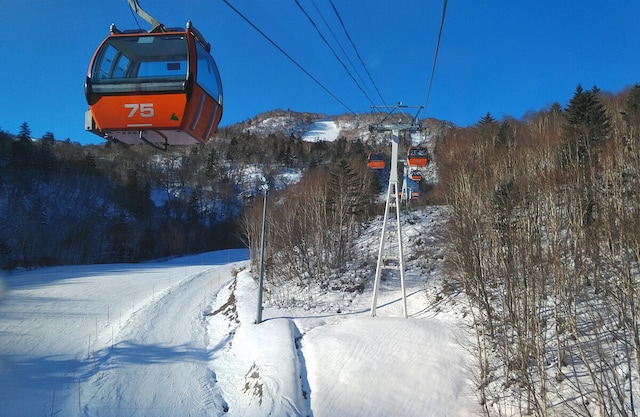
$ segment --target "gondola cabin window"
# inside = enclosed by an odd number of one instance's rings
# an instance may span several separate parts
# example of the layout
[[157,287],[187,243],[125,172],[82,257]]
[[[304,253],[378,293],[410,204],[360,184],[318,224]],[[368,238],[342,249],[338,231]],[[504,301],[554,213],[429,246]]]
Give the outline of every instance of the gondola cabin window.
[[198,72],[197,77],[197,82],[205,92],[218,102],[221,102],[222,93],[222,89],[219,72],[214,60],[202,45],[196,41],[197,61]]
[[172,81],[185,80],[187,76],[188,64],[187,58],[188,54],[188,44],[184,35],[167,35],[163,36],[113,37],[105,43],[98,57],[98,63],[94,68],[93,80],[94,86],[98,86],[102,83],[119,82]]
[[129,65],[129,61],[126,56],[118,52],[118,51],[114,46],[109,44],[104,47],[99,66],[95,66],[95,71],[93,75],[93,79],[98,82],[102,80],[119,79],[124,77],[125,72]]

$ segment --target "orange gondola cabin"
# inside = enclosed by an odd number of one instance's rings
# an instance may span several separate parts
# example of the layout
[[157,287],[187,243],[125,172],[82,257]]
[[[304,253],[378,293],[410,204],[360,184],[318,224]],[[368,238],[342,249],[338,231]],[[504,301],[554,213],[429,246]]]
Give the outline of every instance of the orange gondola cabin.
[[429,157],[428,150],[426,147],[416,146],[412,146],[408,148],[407,157],[407,161],[410,167],[425,167],[428,165]]
[[367,159],[368,167],[371,169],[384,169],[385,167],[385,158],[383,153],[374,152],[370,152]]
[[168,29],[163,26],[151,32],[139,31],[120,31],[112,25],[109,35],[97,49],[90,64],[85,82],[85,94],[89,107],[85,119],[85,128],[107,139],[130,144],[151,144],[157,146],[198,144],[208,142],[216,130],[222,115],[222,86],[218,69],[210,51],[210,46],[189,21],[184,29]]

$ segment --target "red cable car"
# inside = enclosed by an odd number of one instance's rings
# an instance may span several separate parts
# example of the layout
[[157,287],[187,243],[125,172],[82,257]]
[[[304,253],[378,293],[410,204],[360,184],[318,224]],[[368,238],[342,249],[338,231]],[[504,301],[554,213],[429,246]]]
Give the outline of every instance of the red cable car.
[[423,178],[421,171],[417,169],[413,169],[412,171],[411,169],[410,175],[411,179],[418,182],[422,180]]
[[371,169],[384,169],[385,167],[385,160],[384,155],[383,153],[373,152],[369,152],[367,160],[368,166]]
[[410,146],[407,153],[407,159],[409,166],[414,167],[424,167],[428,165],[429,159],[428,149],[426,147],[416,146]]
[[185,29],[168,29],[140,9],[137,0],[129,0],[131,7],[154,27],[151,31],[120,31],[112,25],[109,35],[98,48],[91,61],[85,83],[85,94],[89,107],[85,119],[85,128],[102,137],[127,144],[141,144],[146,143],[165,149],[169,145],[188,145],[208,142],[216,130],[222,115],[222,86],[218,69],[210,51],[210,45],[188,21]]

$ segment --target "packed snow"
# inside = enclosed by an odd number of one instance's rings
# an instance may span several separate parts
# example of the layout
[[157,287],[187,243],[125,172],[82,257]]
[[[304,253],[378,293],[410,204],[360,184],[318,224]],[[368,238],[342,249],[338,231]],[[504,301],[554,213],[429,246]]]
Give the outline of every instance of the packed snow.
[[336,140],[339,136],[340,130],[334,121],[326,120],[324,121],[319,121],[313,122],[309,130],[302,135],[302,140],[308,142],[319,142],[323,141],[328,142],[332,142]]
[[[447,210],[434,208],[414,213],[404,227],[408,316],[403,319],[399,280],[391,274],[382,281],[375,318],[370,315],[372,292],[371,281],[362,294],[331,291],[316,293],[310,303],[276,307],[265,301],[262,324],[255,324],[257,309],[257,283],[250,271],[247,250],[229,250],[148,263],[62,267],[6,273],[0,308],[0,408],[3,416],[300,416],[465,416],[481,414],[472,379],[473,358],[470,353],[469,324],[457,295],[441,293],[443,245],[435,229],[445,220]],[[361,244],[377,253],[379,225],[373,225]]]

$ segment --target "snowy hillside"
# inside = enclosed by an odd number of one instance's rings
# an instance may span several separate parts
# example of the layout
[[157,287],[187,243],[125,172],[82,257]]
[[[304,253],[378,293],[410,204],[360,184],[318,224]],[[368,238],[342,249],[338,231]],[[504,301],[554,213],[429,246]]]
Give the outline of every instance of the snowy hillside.
[[[370,317],[371,285],[362,294],[320,291],[303,303],[292,302],[285,308],[276,308],[266,300],[262,324],[255,324],[257,286],[248,270],[246,250],[231,250],[151,263],[50,268],[7,274],[0,310],[0,385],[0,407],[4,416],[44,415],[75,416],[350,416],[468,416],[480,411],[471,380],[472,359],[468,350],[467,320],[454,294],[441,294],[443,249],[438,230],[448,215],[445,209],[431,208],[409,214],[404,226],[409,319],[403,319],[398,278],[385,274],[378,302],[377,317]],[[372,225],[361,244],[364,252],[375,252],[380,223]],[[297,291],[294,284],[287,293]]]
[[[346,114],[331,116],[319,113],[298,112],[290,110],[275,110],[259,114],[250,120],[238,123],[231,127],[240,129],[244,133],[261,136],[267,136],[280,133],[299,137],[308,142],[333,141],[342,136],[349,140],[354,140],[358,139],[364,142],[379,141],[379,135],[372,134],[369,130],[370,124],[379,123],[383,118],[387,123],[404,122],[413,117],[402,114],[395,114],[390,117],[385,113]],[[430,118],[426,118],[419,121],[431,137],[440,137],[455,126],[451,123]],[[436,143],[430,143],[432,147]]]

